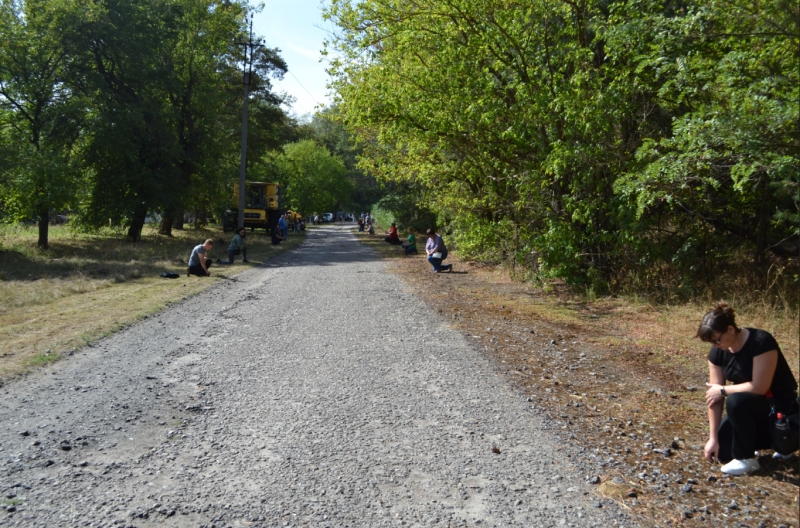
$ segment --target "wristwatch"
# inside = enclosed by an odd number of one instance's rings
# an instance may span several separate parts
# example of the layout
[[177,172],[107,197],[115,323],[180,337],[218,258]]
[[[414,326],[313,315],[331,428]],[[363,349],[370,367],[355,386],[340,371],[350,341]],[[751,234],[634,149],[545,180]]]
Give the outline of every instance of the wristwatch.
[[723,396],[721,397],[726,397],[727,395],[726,391],[724,386],[721,386],[720,389],[720,394]]

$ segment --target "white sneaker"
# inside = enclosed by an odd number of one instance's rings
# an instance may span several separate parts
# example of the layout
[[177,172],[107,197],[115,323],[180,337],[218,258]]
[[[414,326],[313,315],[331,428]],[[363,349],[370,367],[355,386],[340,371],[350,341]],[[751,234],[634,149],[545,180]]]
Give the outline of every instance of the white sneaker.
[[734,459],[720,468],[720,471],[726,474],[737,476],[748,474],[757,470],[760,469],[760,464],[756,458],[742,460]]
[[776,452],[775,452],[772,457],[774,459],[783,460],[787,460],[791,458],[792,458],[793,454],[783,454]]

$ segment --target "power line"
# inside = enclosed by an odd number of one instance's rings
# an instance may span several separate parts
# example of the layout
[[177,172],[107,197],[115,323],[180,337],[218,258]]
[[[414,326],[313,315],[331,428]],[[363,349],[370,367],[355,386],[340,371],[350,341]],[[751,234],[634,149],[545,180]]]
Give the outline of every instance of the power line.
[[317,101],[315,97],[312,95],[292,72],[291,70],[287,70],[288,72],[303,89],[315,102],[318,105],[320,105],[319,101]]

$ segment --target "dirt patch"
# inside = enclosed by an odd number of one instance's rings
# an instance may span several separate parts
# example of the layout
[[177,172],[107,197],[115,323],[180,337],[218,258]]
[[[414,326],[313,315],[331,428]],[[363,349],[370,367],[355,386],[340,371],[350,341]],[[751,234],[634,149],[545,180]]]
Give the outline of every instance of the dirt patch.
[[[585,477],[598,477],[598,493],[622,504],[644,525],[674,525],[699,526],[711,523],[728,526],[798,526],[798,492],[800,473],[797,456],[788,461],[773,461],[770,451],[761,454],[762,469],[752,476],[736,478],[725,477],[715,465],[704,460],[702,448],[708,436],[704,398],[707,347],[691,337],[701,311],[695,308],[653,306],[621,299],[604,299],[593,302],[574,299],[556,284],[547,292],[513,281],[498,269],[452,258],[455,273],[434,274],[422,256],[402,257],[401,250],[384,243],[381,237],[358,233],[359,239],[391,260],[390,269],[404,278],[410,290],[425,300],[493,357],[523,393],[561,425],[563,440],[580,448],[593,463]],[[772,328],[797,376],[797,333]]]

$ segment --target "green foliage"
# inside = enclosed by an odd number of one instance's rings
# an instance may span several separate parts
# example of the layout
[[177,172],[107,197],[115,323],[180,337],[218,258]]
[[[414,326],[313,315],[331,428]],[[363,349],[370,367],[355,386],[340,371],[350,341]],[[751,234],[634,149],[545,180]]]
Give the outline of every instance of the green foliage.
[[38,218],[40,227],[38,246],[46,249],[48,245],[47,227],[51,210],[68,208],[75,205],[80,185],[80,173],[76,170],[75,147],[79,137],[85,102],[70,90],[66,55],[60,45],[58,19],[55,12],[60,4],[38,1],[21,3],[5,0],[0,3],[0,34],[4,38],[0,55],[0,141],[7,156],[0,185],[0,203],[5,204],[3,218],[15,221]]
[[303,140],[283,146],[282,152],[274,152],[267,155],[258,171],[265,176],[258,178],[270,181],[277,181],[282,185],[283,203],[286,207],[305,215],[327,211],[335,211],[346,202],[352,189],[351,182],[347,178],[344,162],[337,156],[332,155],[325,147],[312,140]]
[[[172,220],[187,207],[200,211],[214,210],[229,194],[228,184],[235,178],[238,164],[242,87],[242,47],[236,43],[246,38],[248,6],[243,1],[221,2],[214,0],[151,0],[87,2],[75,0],[0,0],[0,132],[1,148],[14,154],[1,169],[2,217],[7,221],[40,216],[46,229],[49,211],[68,208],[79,214],[75,221],[92,230],[107,225],[127,225],[129,238],[138,241],[147,212],[163,213],[162,233],[169,234]],[[251,96],[249,157],[257,158],[280,145],[296,126],[280,108],[282,100],[272,92],[270,78],[285,73],[286,65],[276,50],[261,48],[254,57]]]
[[743,259],[764,264],[798,255],[798,171],[799,29],[798,7],[783,0],[759,2],[704,0],[677,4],[655,0],[560,2],[489,0],[416,1],[332,0],[325,13],[340,29],[329,45],[339,51],[330,64],[338,118],[355,137],[362,149],[359,166],[385,181],[408,185],[452,230],[460,248],[470,256],[525,266],[542,276],[560,277],[597,294],[635,281],[657,290],[668,281],[673,291],[692,292],[714,280],[717,270]]

